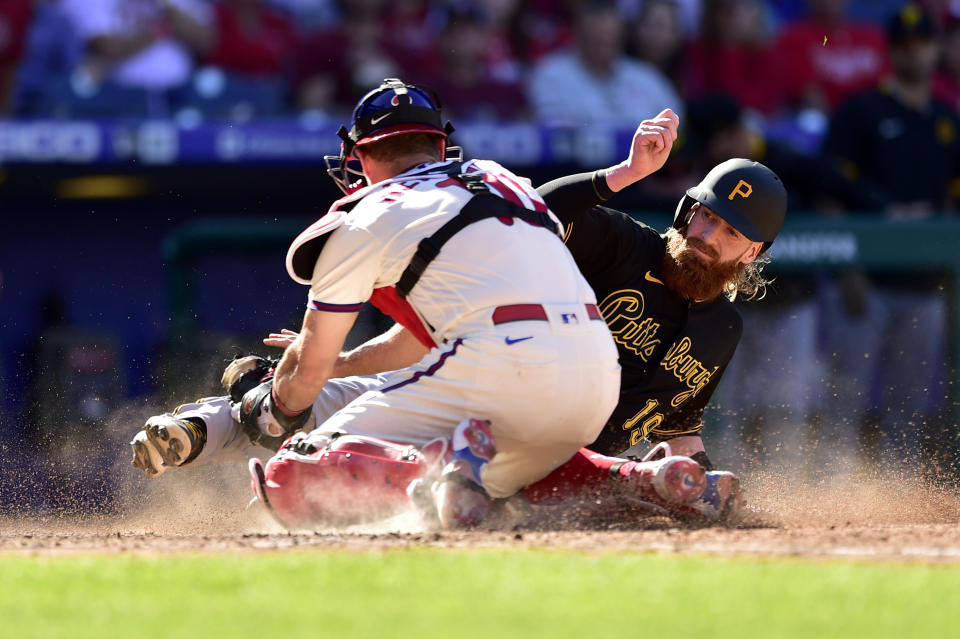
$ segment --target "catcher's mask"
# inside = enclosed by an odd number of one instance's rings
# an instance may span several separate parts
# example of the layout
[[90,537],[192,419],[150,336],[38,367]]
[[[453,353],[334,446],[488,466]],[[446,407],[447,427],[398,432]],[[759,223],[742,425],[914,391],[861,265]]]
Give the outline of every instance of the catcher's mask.
[[416,133],[435,135],[441,138],[441,159],[460,159],[460,149],[456,147],[446,147],[446,143],[454,128],[449,122],[441,123],[441,103],[436,93],[431,89],[421,85],[407,84],[397,78],[388,78],[376,89],[369,92],[359,101],[352,114],[350,131],[341,126],[337,134],[342,140],[340,156],[325,156],[328,174],[344,193],[351,193],[366,184],[359,162],[354,155],[354,148],[398,135]]
[[673,226],[679,229],[688,224],[690,211],[694,203],[698,202],[708,207],[751,241],[764,243],[762,251],[766,251],[773,242],[781,228],[785,217],[787,205],[787,194],[780,178],[771,170],[761,163],[736,157],[721,163],[712,169],[698,185],[688,189],[676,209]]

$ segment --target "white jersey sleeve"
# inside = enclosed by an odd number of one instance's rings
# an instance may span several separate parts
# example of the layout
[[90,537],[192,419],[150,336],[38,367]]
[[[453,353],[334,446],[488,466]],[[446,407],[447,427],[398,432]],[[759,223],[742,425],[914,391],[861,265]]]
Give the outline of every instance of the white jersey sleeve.
[[333,312],[348,312],[359,311],[362,304],[370,298],[379,274],[382,254],[382,243],[364,228],[349,222],[332,232],[317,260],[311,282],[308,303],[309,309]]

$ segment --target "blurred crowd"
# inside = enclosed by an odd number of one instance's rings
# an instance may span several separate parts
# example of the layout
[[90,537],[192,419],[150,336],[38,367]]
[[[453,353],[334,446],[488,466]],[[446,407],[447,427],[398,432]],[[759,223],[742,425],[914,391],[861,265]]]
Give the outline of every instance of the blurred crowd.
[[[800,117],[813,128],[850,96],[877,85],[891,69],[887,22],[905,3],[885,0],[6,0],[0,3],[0,102],[7,113],[27,116],[114,115],[170,115],[187,108],[217,116],[250,117],[311,111],[342,117],[361,93],[384,77],[395,76],[433,86],[447,99],[446,108],[454,119],[533,119],[553,124],[610,123],[633,125],[639,116],[669,106],[682,113],[687,102],[720,90],[731,95],[755,116],[765,118]],[[960,29],[952,0],[923,0],[940,51],[935,84],[936,95],[954,109],[960,107]]]

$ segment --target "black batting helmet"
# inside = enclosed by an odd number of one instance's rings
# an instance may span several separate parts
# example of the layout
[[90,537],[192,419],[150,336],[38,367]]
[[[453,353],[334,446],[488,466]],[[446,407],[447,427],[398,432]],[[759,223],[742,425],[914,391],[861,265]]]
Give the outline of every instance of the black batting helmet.
[[751,241],[763,242],[765,251],[772,244],[783,224],[787,206],[787,194],[782,182],[774,172],[761,163],[747,159],[735,158],[721,163],[713,168],[699,184],[687,190],[676,210],[673,226],[681,229],[687,222],[687,214],[694,203],[698,202],[708,207]]

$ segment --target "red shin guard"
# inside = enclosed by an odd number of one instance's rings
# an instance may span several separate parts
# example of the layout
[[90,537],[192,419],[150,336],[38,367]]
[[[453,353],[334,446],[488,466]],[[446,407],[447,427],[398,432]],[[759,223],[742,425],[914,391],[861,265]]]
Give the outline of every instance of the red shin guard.
[[414,448],[371,437],[345,435],[332,439],[326,446],[319,448],[307,442],[306,437],[302,434],[293,436],[265,465],[254,459],[250,467],[254,493],[279,521],[289,528],[308,527],[312,525],[346,525],[378,520],[398,513],[410,506],[406,492],[408,484],[420,475],[422,455]]

